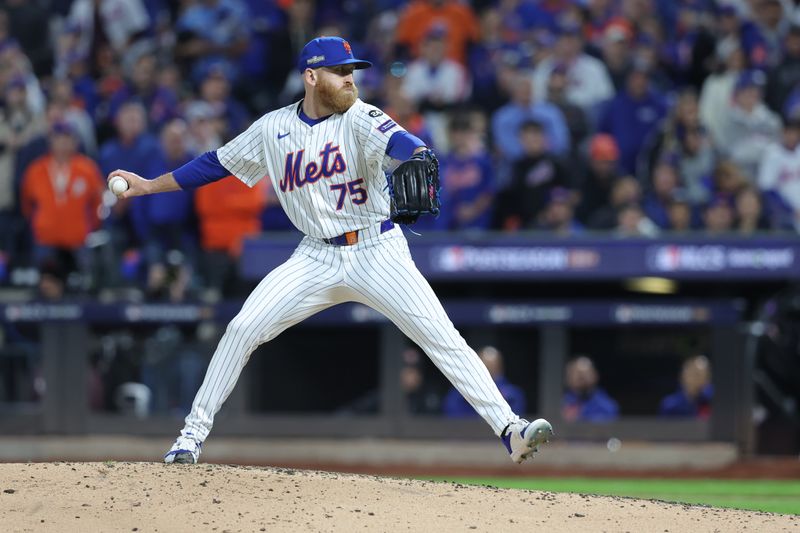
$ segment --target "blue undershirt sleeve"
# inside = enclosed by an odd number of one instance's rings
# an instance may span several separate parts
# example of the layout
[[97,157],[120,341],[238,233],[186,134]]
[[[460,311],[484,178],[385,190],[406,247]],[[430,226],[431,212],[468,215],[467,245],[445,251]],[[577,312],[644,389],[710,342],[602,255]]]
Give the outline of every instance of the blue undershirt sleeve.
[[386,150],[386,154],[395,159],[402,161],[409,159],[413,154],[415,149],[426,146],[422,140],[406,131],[396,131],[390,138]]
[[217,181],[232,174],[220,162],[215,151],[209,151],[199,156],[172,172],[176,181],[183,190],[195,189],[203,185]]

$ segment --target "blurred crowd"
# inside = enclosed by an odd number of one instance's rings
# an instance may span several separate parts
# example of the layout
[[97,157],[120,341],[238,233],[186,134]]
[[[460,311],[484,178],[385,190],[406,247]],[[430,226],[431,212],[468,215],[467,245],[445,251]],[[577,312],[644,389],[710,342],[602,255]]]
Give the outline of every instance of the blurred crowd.
[[[566,422],[604,423],[618,420],[624,413],[619,404],[600,384],[600,375],[592,358],[586,355],[576,355],[565,364],[560,416]],[[408,348],[401,355],[402,364],[398,380],[405,402],[404,410],[413,415],[438,415],[452,419],[477,418],[478,414],[457,390],[449,384],[444,389],[426,374],[423,354],[417,348]],[[704,355],[693,355],[680,359],[680,370],[673,386],[671,379],[665,381],[676,389],[660,397],[657,404],[645,406],[643,410],[660,417],[710,419],[713,400],[713,390],[710,360]],[[520,375],[512,376],[512,381],[506,376],[504,354],[494,346],[482,346],[477,352],[503,397],[515,413],[527,413],[531,411],[526,392],[516,381],[531,383],[530,377]],[[376,414],[380,412],[382,391],[377,387],[338,409],[337,414]],[[628,406],[628,410],[642,410],[642,405]],[[663,384],[653,385],[657,388],[663,388]]]
[[210,297],[237,293],[236,264],[245,235],[291,228],[266,180],[251,190],[232,178],[197,190],[119,201],[105,189],[104,176],[120,167],[151,179],[225,143],[261,114],[299,99],[303,86],[294,64],[302,45],[317,35],[342,35],[350,41],[356,55],[374,62],[375,68],[356,72],[361,98],[382,107],[394,119],[438,151],[442,165],[444,214],[419,222],[419,230],[543,230],[565,236],[601,229],[620,236],[653,236],[666,231],[749,236],[759,232],[798,230],[800,217],[800,9],[790,0],[348,0],[0,0],[0,228],[0,284],[38,285],[43,296],[56,299],[71,289],[97,291],[109,287],[145,287],[148,297],[178,300],[201,288]]

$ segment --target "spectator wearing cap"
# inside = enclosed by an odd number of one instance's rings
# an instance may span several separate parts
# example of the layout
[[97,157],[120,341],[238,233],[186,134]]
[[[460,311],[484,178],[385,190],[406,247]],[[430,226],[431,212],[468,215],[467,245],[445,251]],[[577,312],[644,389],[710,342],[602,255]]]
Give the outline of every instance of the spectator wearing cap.
[[770,143],[765,149],[759,166],[757,183],[760,190],[767,195],[767,201],[772,211],[778,213],[787,212],[789,221],[800,231],[800,119],[795,118],[787,122],[783,129],[782,140]]
[[637,160],[646,140],[666,115],[666,104],[663,96],[649,87],[649,74],[646,69],[635,67],[629,72],[624,90],[617,94],[604,108],[600,116],[599,131],[610,134],[615,138],[620,150],[620,164],[623,171],[629,173],[635,173]]
[[479,23],[474,11],[469,4],[453,0],[412,0],[400,14],[396,30],[396,38],[400,51],[400,56],[415,58],[421,54],[422,44],[432,27],[440,24],[445,28],[444,44],[446,57],[463,65],[466,64],[467,51],[470,45],[478,41],[480,33]]
[[149,166],[158,156],[158,144],[157,139],[146,131],[146,112],[144,106],[137,102],[129,102],[122,105],[116,115],[114,121],[116,132],[116,136],[101,146],[99,159],[101,168],[106,175],[116,169],[124,168],[143,176],[149,175]]
[[101,96],[95,79],[91,76],[89,67],[88,56],[72,51],[62,51],[59,46],[57,52],[55,73],[57,77],[67,79],[71,84],[76,98],[77,104],[84,108],[90,116],[94,117],[101,100]]
[[29,107],[26,95],[26,86],[23,78],[11,78],[4,88],[4,106],[0,111],[0,172],[0,227],[4,228],[0,242],[0,253],[10,251],[22,226],[18,211],[17,198],[18,182],[16,169],[18,152],[34,139],[44,134],[47,129],[43,115],[35,112]]
[[451,120],[449,126],[449,141],[450,151],[441,161],[441,176],[443,199],[443,204],[448,206],[446,214],[440,217],[448,229],[456,230],[473,229],[485,230],[489,228],[492,216],[492,210],[495,191],[494,174],[492,162],[468,115],[455,114]]
[[78,133],[83,151],[91,157],[97,157],[98,150],[95,125],[91,117],[84,107],[80,104],[79,99],[75,93],[73,85],[67,78],[56,78],[51,81],[49,89],[50,100],[48,110],[48,115],[55,118],[59,121],[64,121],[72,125]]
[[0,65],[2,65],[2,75],[0,79],[5,83],[11,82],[24,84],[27,104],[30,110],[36,113],[43,113],[46,107],[46,99],[39,80],[31,70],[30,62],[14,39],[8,39],[0,42]]
[[214,110],[214,114],[223,122],[221,136],[224,143],[245,129],[250,121],[249,114],[243,104],[236,100],[231,93],[231,85],[221,68],[211,67],[200,84],[199,93],[200,100],[209,103]]
[[[101,145],[99,155],[99,163],[104,175],[121,168],[128,169],[142,176],[149,176],[151,163],[158,158],[158,140],[146,130],[146,113],[144,107],[138,102],[130,101],[121,106],[114,119],[116,135]],[[127,249],[136,246],[136,233],[131,231],[131,215],[129,211],[129,201],[124,200],[115,202],[111,215],[106,222],[107,229],[112,233],[113,242],[117,249]]]
[[178,116],[178,101],[177,96],[171,89],[159,85],[157,77],[158,71],[157,56],[153,53],[142,53],[134,62],[123,86],[114,93],[109,102],[109,116],[114,117],[125,102],[134,101],[141,103],[146,111],[148,131],[158,132],[166,122]]
[[549,190],[547,201],[537,220],[536,229],[543,230],[562,237],[577,235],[583,233],[584,229],[583,225],[575,219],[574,213],[577,200],[577,195],[575,191],[559,187],[555,187]]
[[789,8],[780,0],[754,0],[751,14],[751,20],[745,21],[741,27],[741,41],[748,57],[750,66],[754,68],[766,69],[779,63],[781,59],[782,40],[788,30],[790,23]]
[[175,55],[179,61],[188,64],[193,82],[198,83],[206,71],[213,65],[223,70],[228,79],[235,83],[238,79],[239,73],[238,61],[248,49],[251,28],[247,4],[240,0],[206,0],[202,2],[193,2],[182,12],[175,24],[177,39]]
[[729,47],[717,47],[717,71],[708,76],[703,84],[700,95],[699,106],[700,120],[707,128],[714,144],[718,147],[724,138],[725,119],[725,115],[729,107],[737,80],[744,69],[746,59],[743,51],[736,40]]
[[746,173],[750,180],[755,179],[758,164],[767,146],[779,139],[781,123],[779,117],[763,103],[762,94],[765,78],[763,72],[750,70],[741,74],[735,86],[732,104],[728,109],[723,134],[719,148]]
[[568,100],[581,108],[591,117],[595,116],[597,106],[613,97],[614,93],[614,87],[607,70],[602,61],[590,56],[583,51],[584,44],[580,27],[573,24],[566,24],[561,26],[553,55],[539,63],[533,73],[533,93],[535,98],[542,100],[546,98],[548,81],[553,69],[559,64],[564,64],[567,69],[567,77],[569,81],[567,96]]
[[[130,202],[131,221],[144,251],[144,261],[147,268],[147,290],[150,295],[160,294],[167,287],[168,253],[179,251],[182,257],[181,263],[177,268],[176,280],[188,280],[191,271],[192,255],[196,248],[192,194],[188,191],[174,191],[156,195],[149,195],[132,198]],[[192,160],[195,156],[187,150],[187,127],[183,119],[174,119],[166,123],[160,134],[160,145],[152,160],[148,162],[149,169],[145,176],[153,178],[180,167]],[[180,300],[180,291],[186,287],[181,284],[173,284],[168,288],[173,290],[172,299]]]
[[21,0],[3,1],[3,9],[7,12],[8,24],[8,29],[11,36],[19,42],[26,55],[30,59],[34,72],[38,77],[43,78],[51,74],[53,65],[53,53],[50,41],[42,36],[42,27],[43,21],[48,21],[51,14],[49,10],[53,7],[44,2],[33,2]]
[[570,186],[567,172],[560,160],[556,157],[549,148],[543,126],[536,121],[528,120],[519,127],[518,134],[524,154],[512,165],[511,183],[498,199],[498,225],[507,231],[535,225],[538,217],[548,201],[550,190],[557,186],[566,187]]
[[56,123],[51,129],[49,137],[50,148],[47,154],[35,160],[25,171],[20,194],[22,212],[32,228],[35,246],[34,257],[38,265],[58,254],[66,254],[74,257],[79,255],[89,233],[99,226],[98,212],[104,187],[104,180],[97,166],[92,160],[77,152],[78,142],[75,130],[68,123]]
[[492,128],[493,144],[497,151],[509,161],[514,161],[523,155],[523,149],[518,134],[520,127],[524,122],[532,120],[541,124],[546,136],[549,150],[556,154],[565,154],[569,149],[569,132],[563,115],[557,106],[545,100],[541,101],[535,101],[532,93],[532,82],[529,76],[523,71],[517,71],[510,81],[510,101],[496,111],[492,117]]
[[594,135],[589,143],[588,160],[580,173],[580,182],[579,186],[580,200],[576,210],[576,216],[581,223],[588,224],[593,214],[599,209],[609,204],[612,187],[620,175],[618,171],[619,150],[615,140],[611,135],[599,133]]
[[800,24],[796,21],[790,27],[783,41],[783,53],[781,61],[768,71],[767,84],[765,90],[765,102],[774,112],[779,113],[783,111],[785,103],[794,89],[800,85]]
[[709,202],[705,205],[703,212],[703,220],[704,228],[707,234],[717,234],[730,232],[734,229],[735,215],[731,197],[723,194],[717,194],[711,198]]
[[209,151],[215,150],[223,144],[222,135],[224,128],[224,122],[219,119],[213,106],[207,102],[200,100],[193,100],[186,105],[184,111],[184,116],[188,126],[188,148],[191,153],[200,154]]

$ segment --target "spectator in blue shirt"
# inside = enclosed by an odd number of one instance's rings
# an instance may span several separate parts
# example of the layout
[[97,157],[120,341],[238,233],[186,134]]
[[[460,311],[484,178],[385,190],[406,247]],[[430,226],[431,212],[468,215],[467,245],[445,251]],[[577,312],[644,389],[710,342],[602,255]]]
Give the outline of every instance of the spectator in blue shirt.
[[488,229],[491,220],[494,195],[494,174],[492,162],[470,120],[467,115],[455,115],[449,126],[450,151],[441,161],[442,193],[445,197],[442,204],[448,206],[441,218],[446,218],[448,229]]
[[601,132],[611,134],[615,139],[619,147],[621,156],[620,161],[621,168],[627,173],[635,174],[637,157],[647,138],[653,130],[666,115],[666,107],[665,102],[661,95],[650,89],[649,84],[649,74],[646,70],[636,67],[629,72],[624,90],[619,92],[608,104],[601,116],[599,128]]
[[100,151],[100,166],[105,175],[119,168],[133,168],[131,171],[143,176],[148,176],[149,166],[158,153],[158,143],[156,138],[146,132],[146,116],[144,106],[134,101],[122,105],[115,118],[116,136],[102,145]]
[[130,101],[137,101],[143,105],[147,114],[148,128],[153,132],[158,131],[169,120],[178,116],[178,99],[171,89],[160,86],[157,82],[158,64],[154,53],[145,53],[136,59],[130,73],[130,79],[113,95],[109,104],[109,115],[114,118],[122,105]]
[[680,385],[678,390],[662,399],[659,409],[659,414],[663,416],[680,417],[692,417],[706,419],[711,415],[711,403],[713,395],[713,388],[711,384],[711,366],[706,356],[698,355],[688,359],[683,363],[680,378]]
[[751,14],[752,20],[745,22],[741,27],[741,40],[748,57],[751,67],[755,68],[764,69],[780,63],[782,38],[787,32],[790,23],[791,17],[788,9],[784,10],[784,6],[781,0],[760,0]]
[[533,96],[532,80],[521,72],[517,72],[510,83],[511,87],[511,100],[496,111],[492,118],[492,133],[494,141],[494,145],[502,155],[513,161],[523,156],[523,148],[518,135],[519,130],[523,123],[533,120],[541,124],[546,136],[550,150],[557,154],[564,154],[570,149],[570,134],[563,115],[557,106],[544,100],[535,103]]
[[231,95],[231,86],[223,70],[216,66],[212,66],[205,75],[199,89],[200,100],[208,103],[212,108],[216,117],[223,122],[220,133],[224,142],[233,138],[248,127],[250,120],[249,114],[243,105]]
[[605,422],[616,419],[619,414],[618,404],[602,389],[598,386],[599,376],[592,360],[586,356],[580,356],[567,363],[565,370],[565,379],[566,385],[562,405],[562,417],[568,421]]
[[[193,252],[196,248],[192,196],[189,191],[175,191],[157,195],[140,196],[131,199],[130,210],[134,228],[144,249],[144,258],[147,269],[147,290],[152,297],[168,296],[173,301],[181,301],[190,277]],[[166,124],[161,134],[159,149],[150,163],[150,169],[146,176],[154,178],[182,166],[192,160],[194,155],[187,150],[186,135],[187,127],[183,119],[174,119]]]
[[[510,383],[504,375],[504,365],[502,353],[492,346],[486,346],[479,350],[478,354],[490,373],[504,399],[508,402],[512,410],[516,413],[524,413],[526,409],[526,396],[523,390],[519,387]],[[443,413],[446,417],[457,418],[478,417],[475,411],[455,388],[451,388],[444,399],[443,408]]]
[[[100,149],[99,162],[103,175],[107,175],[114,170],[122,168],[128,169],[142,176],[149,176],[151,170],[150,165],[158,156],[158,143],[156,138],[146,132],[146,120],[145,109],[140,103],[130,102],[122,105],[115,118],[116,136],[102,145]],[[110,229],[118,246],[124,249],[134,244],[135,240],[130,227],[131,219],[128,211],[129,203],[123,200],[116,203],[108,220]]]

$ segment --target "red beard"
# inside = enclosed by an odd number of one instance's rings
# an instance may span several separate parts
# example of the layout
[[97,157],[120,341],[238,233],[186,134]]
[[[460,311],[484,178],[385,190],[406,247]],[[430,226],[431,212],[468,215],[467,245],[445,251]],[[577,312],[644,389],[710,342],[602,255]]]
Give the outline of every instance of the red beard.
[[358,88],[354,85],[346,85],[343,89],[338,89],[332,84],[326,81],[320,79],[316,87],[319,100],[324,106],[329,108],[335,113],[344,113],[353,105],[358,97]]

